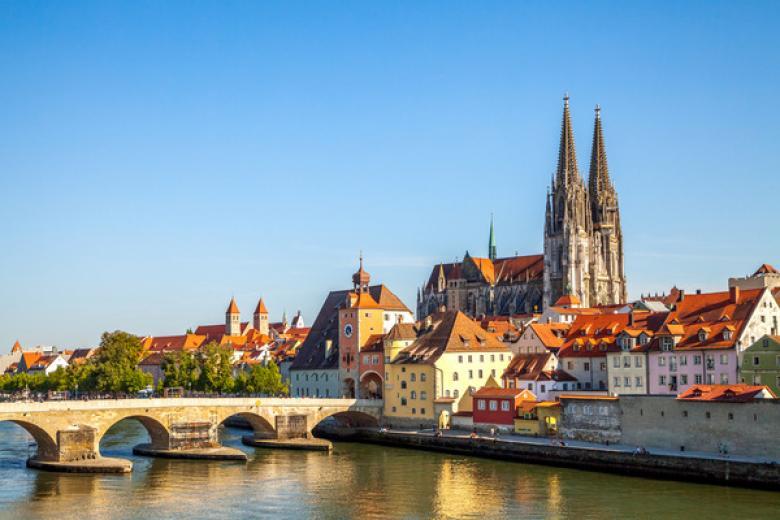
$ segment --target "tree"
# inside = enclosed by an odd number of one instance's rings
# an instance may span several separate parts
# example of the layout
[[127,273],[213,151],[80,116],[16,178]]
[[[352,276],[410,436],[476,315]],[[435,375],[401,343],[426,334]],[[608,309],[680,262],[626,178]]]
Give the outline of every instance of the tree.
[[283,382],[277,365],[272,360],[266,365],[259,364],[254,366],[245,374],[239,374],[239,378],[244,377],[240,380],[242,385],[240,389],[245,392],[250,393],[256,393],[270,395],[287,395],[289,391],[287,387]]
[[201,354],[201,368],[198,389],[211,392],[228,392],[232,390],[234,386],[234,381],[232,373],[232,362],[233,350],[228,346],[221,346],[214,341],[207,343],[202,349]]
[[120,392],[135,393],[152,383],[152,375],[146,374],[136,367],[143,353],[140,338],[122,331],[116,331],[111,333],[106,332],[102,336],[100,346],[98,350],[91,360],[95,368],[95,386],[98,391],[111,392],[115,394]]

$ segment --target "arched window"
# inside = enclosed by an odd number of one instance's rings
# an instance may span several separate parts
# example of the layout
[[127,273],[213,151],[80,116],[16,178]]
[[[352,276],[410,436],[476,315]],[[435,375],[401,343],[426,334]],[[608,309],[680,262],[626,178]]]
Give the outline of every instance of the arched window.
[[415,382],[416,380],[416,375],[415,373],[411,373],[410,376],[410,380],[411,382]]
[[427,378],[425,373],[423,372],[421,372],[420,375],[420,380],[421,382],[425,382]]
[[417,398],[417,394],[416,391],[412,390],[410,396],[411,399],[415,399]]

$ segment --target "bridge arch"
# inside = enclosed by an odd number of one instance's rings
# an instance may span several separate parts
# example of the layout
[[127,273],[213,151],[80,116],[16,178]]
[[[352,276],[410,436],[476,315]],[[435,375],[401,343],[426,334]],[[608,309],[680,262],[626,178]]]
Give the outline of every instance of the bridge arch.
[[47,461],[57,461],[59,458],[59,450],[57,444],[56,439],[45,430],[34,423],[22,420],[7,419],[1,422],[10,422],[22,428],[33,438],[37,445],[37,459]]
[[273,425],[268,418],[256,413],[250,412],[237,412],[224,416],[219,423],[220,426],[224,424],[230,419],[235,417],[239,417],[247,422],[257,437],[272,437],[276,435],[276,431]]
[[101,429],[98,434],[96,441],[98,448],[105,434],[112,428],[123,421],[130,420],[134,420],[140,423],[147,432],[150,438],[151,446],[156,449],[168,449],[170,446],[170,433],[167,427],[157,419],[151,416],[140,414],[131,414],[117,418],[107,425],[107,427]]
[[337,421],[341,427],[375,427],[379,426],[379,420],[375,416],[363,411],[353,410],[337,410],[332,412],[326,411],[318,417],[316,424],[312,425],[312,428],[316,428],[324,421],[331,418]]

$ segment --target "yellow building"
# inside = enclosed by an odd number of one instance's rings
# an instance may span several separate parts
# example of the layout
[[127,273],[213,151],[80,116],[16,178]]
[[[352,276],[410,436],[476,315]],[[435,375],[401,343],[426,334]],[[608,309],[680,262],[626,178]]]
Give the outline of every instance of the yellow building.
[[451,311],[432,315],[416,325],[416,340],[396,353],[386,345],[386,377],[384,407],[384,416],[389,424],[395,426],[421,426],[432,427],[437,421],[434,410],[433,401],[438,398],[454,398],[453,412],[457,412],[460,402],[470,407],[471,400],[470,393],[486,384],[490,378],[499,378],[512,357],[509,349],[493,335],[481,328],[479,324],[461,312]]

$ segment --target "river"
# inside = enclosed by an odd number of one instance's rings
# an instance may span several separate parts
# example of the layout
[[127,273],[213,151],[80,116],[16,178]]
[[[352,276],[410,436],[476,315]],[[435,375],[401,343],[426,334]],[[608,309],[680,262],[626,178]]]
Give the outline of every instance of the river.
[[223,443],[246,450],[250,457],[249,463],[185,461],[143,458],[132,455],[131,447],[148,439],[142,425],[129,419],[116,425],[103,439],[100,451],[105,455],[130,458],[135,465],[131,475],[65,475],[28,470],[25,466],[30,438],[19,426],[0,422],[0,518],[88,519],[209,518],[458,518],[720,518],[777,518],[780,513],[780,493],[636,478],[419,451],[339,442],[332,453],[255,450],[241,446],[240,436],[246,432],[229,428],[223,432]]

